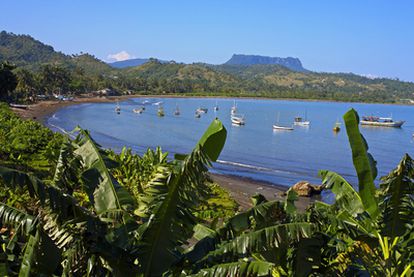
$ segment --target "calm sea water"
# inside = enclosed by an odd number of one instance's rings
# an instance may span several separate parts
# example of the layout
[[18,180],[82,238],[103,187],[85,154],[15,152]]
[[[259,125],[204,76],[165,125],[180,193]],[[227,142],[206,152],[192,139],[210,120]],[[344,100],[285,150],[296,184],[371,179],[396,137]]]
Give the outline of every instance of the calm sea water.
[[[120,103],[122,111],[118,116],[114,111],[115,103],[99,103],[83,104],[65,107],[48,119],[49,126],[68,131],[79,125],[83,128],[90,130],[95,140],[105,147],[119,151],[125,145],[140,153],[151,147],[161,146],[163,150],[171,153],[189,153],[214,118],[218,117],[224,124],[228,132],[227,140],[219,161],[214,166],[215,172],[243,176],[274,183],[289,186],[300,180],[306,180],[316,183],[320,182],[318,170],[323,169],[332,170],[341,174],[351,183],[356,184],[356,178],[352,163],[351,151],[348,143],[344,124],[339,133],[335,134],[332,129],[337,119],[342,122],[342,115],[350,108],[356,109],[360,115],[370,115],[393,116],[395,120],[407,120],[402,128],[359,127],[369,145],[370,151],[378,162],[379,176],[385,175],[396,166],[406,152],[414,157],[414,107],[394,105],[292,101],[237,99],[238,113],[245,114],[246,126],[232,126],[230,119],[230,110],[233,105],[233,99],[177,98],[167,98],[157,99],[135,98]],[[278,113],[280,124],[291,125],[296,115],[306,116],[311,122],[310,127],[295,126],[294,131],[274,131],[271,126],[276,122]],[[133,114],[132,109],[136,108],[145,100],[149,101],[143,114]],[[165,111],[165,117],[161,118],[156,115],[158,106],[153,104],[161,100]],[[208,107],[208,113],[198,118],[193,117],[197,107]],[[181,109],[181,116],[172,115],[177,106]],[[213,108],[218,103],[219,111],[215,112]]]

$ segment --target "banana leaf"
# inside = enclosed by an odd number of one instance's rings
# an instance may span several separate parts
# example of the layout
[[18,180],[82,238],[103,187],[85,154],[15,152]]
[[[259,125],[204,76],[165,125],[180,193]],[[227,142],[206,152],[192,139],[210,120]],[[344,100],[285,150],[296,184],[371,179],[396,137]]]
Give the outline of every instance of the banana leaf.
[[376,177],[377,172],[375,164],[376,163],[371,155],[367,152],[368,148],[366,141],[361,134],[358,127],[359,119],[357,112],[353,109],[350,109],[343,117],[346,127],[348,137],[352,152],[353,163],[357,173],[358,178],[359,192],[363,204],[366,210],[374,220],[379,215],[378,204],[375,195],[376,189],[374,184],[374,180]]
[[384,195],[380,204],[381,210],[383,211],[381,220],[383,228],[382,229],[384,235],[390,237],[392,241],[396,236],[402,236],[410,229],[407,227],[414,223],[414,203],[413,199],[414,191],[414,183],[413,179],[414,175],[414,162],[407,153],[400,162],[396,169],[395,169],[387,176],[383,178],[380,186]]

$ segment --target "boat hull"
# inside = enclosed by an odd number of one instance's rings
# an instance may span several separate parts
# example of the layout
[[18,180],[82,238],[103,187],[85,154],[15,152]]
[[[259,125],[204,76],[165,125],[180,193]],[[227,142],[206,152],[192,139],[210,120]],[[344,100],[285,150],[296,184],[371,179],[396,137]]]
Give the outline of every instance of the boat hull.
[[291,127],[289,127],[283,126],[273,125],[273,129],[276,130],[286,130],[291,131],[295,129]]
[[360,123],[362,125],[368,126],[383,127],[392,127],[397,128],[401,127],[404,123],[406,121],[401,121],[385,122],[381,122],[371,121],[361,120]]
[[301,126],[309,126],[310,125],[310,121],[304,121],[302,122],[294,122],[294,125]]
[[232,120],[231,119],[232,124],[237,125],[245,125],[245,122],[244,121]]

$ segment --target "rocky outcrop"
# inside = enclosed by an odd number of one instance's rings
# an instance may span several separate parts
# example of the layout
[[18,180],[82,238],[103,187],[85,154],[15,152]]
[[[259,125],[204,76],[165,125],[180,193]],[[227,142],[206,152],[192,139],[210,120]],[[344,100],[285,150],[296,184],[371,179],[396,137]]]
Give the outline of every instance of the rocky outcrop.
[[313,185],[306,181],[299,181],[301,182],[297,182],[292,188],[299,196],[308,197],[310,197],[317,194],[320,194],[323,189],[324,189],[323,185]]
[[234,54],[231,59],[226,62],[225,65],[245,65],[245,66],[261,64],[264,65],[280,65],[290,69],[294,71],[305,72],[306,70],[302,65],[301,61],[297,58],[289,57],[285,58],[254,55],[250,55]]

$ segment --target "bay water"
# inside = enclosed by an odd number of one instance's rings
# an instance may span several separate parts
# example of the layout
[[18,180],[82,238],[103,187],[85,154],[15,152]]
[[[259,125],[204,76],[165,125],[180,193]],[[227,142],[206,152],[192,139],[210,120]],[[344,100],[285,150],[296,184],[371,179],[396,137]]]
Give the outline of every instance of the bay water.
[[[52,129],[69,131],[78,125],[90,131],[94,139],[104,147],[120,151],[123,146],[131,147],[135,152],[142,153],[149,147],[153,148],[160,146],[171,154],[178,153],[189,153],[212,121],[216,117],[222,121],[227,130],[227,140],[218,162],[214,164],[212,172],[247,177],[281,185],[290,186],[301,180],[319,183],[318,170],[322,169],[336,171],[354,185],[358,182],[353,168],[351,151],[342,119],[343,114],[352,107],[361,115],[392,116],[396,120],[406,120],[402,128],[370,127],[359,126],[361,131],[368,143],[370,152],[377,162],[379,177],[385,175],[396,166],[406,152],[414,157],[414,106],[400,105],[275,100],[204,98],[132,98],[119,103],[122,111],[119,115],[114,112],[116,103],[91,103],[74,105],[63,108],[47,119],[47,123]],[[311,122],[309,127],[294,126],[294,131],[276,131],[271,127],[278,120],[278,125],[291,126],[295,116],[306,117]],[[244,115],[246,122],[244,126],[231,125],[230,111],[235,102],[237,106],[237,113]],[[208,112],[199,118],[195,118],[195,110],[200,107],[208,108]],[[340,132],[334,133],[332,129],[337,120],[342,123]],[[142,114],[133,113],[133,109],[138,108],[144,104],[146,109]],[[165,117],[156,116],[159,105],[164,107]],[[181,112],[179,116],[174,115],[177,106]],[[212,109],[217,103],[219,111]]]

